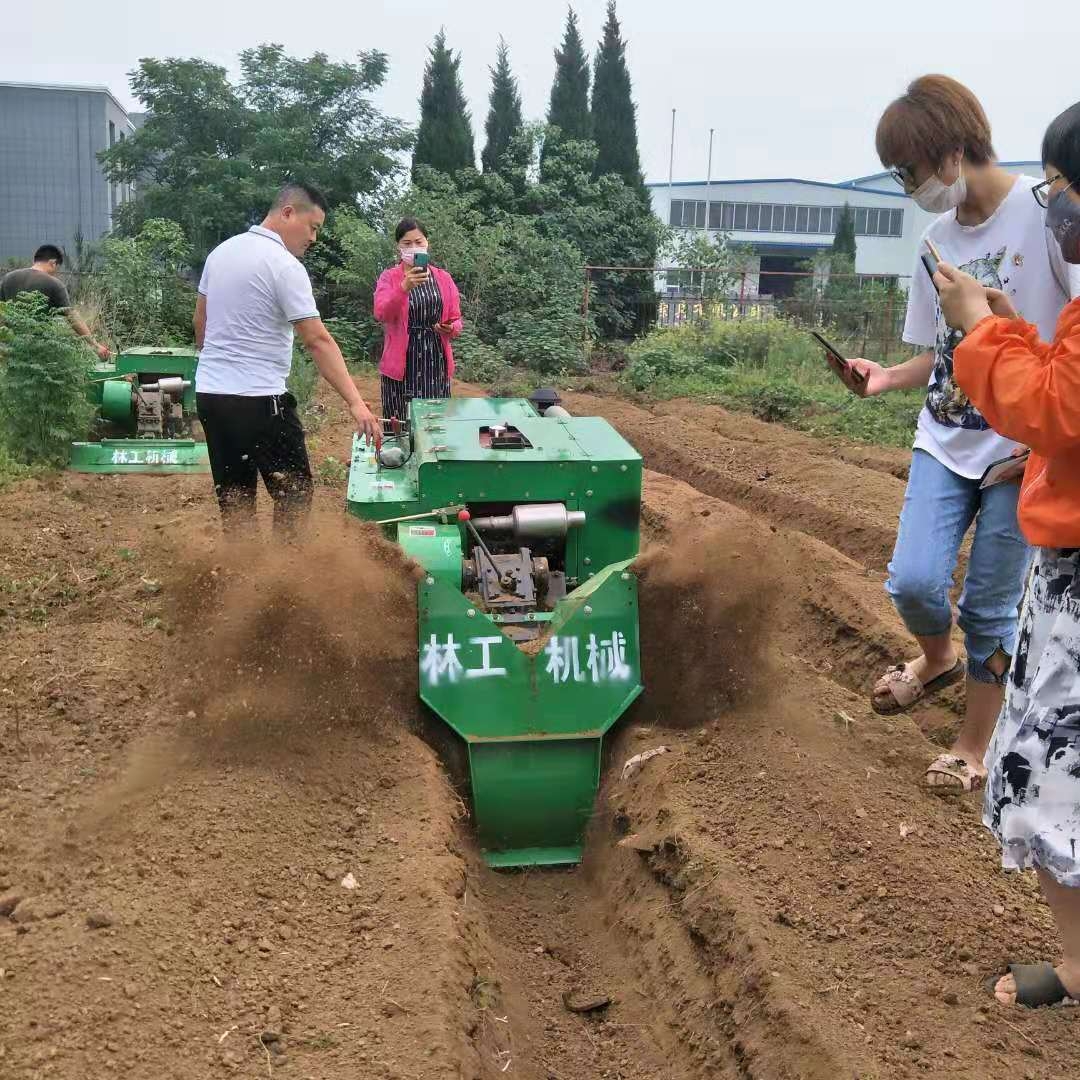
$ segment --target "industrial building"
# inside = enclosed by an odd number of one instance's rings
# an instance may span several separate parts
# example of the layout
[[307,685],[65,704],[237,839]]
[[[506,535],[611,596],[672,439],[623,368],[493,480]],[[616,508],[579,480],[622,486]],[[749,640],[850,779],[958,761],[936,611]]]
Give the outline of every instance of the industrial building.
[[[790,178],[768,179],[658,182],[648,184],[654,212],[663,221],[678,229],[706,231],[715,236],[723,234],[751,251],[743,290],[746,295],[781,297],[789,295],[797,278],[790,275],[804,268],[815,255],[830,250],[841,211],[846,203],[854,211],[857,253],[856,272],[864,276],[894,280],[905,287],[914,266],[920,237],[934,216],[920,209],[887,171],[837,183]],[[1001,162],[1010,173],[1042,176],[1041,165],[1035,161]]]
[[130,136],[135,129],[127,113],[107,88],[0,82],[0,266],[15,262],[26,265],[40,243],[56,243],[71,257],[79,238],[89,245],[110,231],[115,210],[134,197],[133,185],[109,183],[97,158],[99,152]]

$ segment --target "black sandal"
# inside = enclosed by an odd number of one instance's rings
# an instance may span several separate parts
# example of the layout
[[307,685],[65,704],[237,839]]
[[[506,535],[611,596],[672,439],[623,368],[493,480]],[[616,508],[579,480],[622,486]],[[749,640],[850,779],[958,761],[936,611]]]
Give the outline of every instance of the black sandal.
[[1037,1008],[1055,1005],[1073,999],[1059,979],[1052,964],[1045,962],[1036,964],[1010,964],[1007,969],[1014,977],[1017,988],[1016,1004],[1029,1008]]

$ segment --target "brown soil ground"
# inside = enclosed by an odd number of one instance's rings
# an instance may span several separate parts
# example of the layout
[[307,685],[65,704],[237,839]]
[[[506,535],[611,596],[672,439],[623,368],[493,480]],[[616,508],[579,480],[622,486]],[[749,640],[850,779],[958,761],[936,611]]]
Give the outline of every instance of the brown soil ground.
[[[64,477],[0,492],[0,1077],[357,1080],[648,1080],[942,1077],[1055,1078],[1080,1074],[1079,1012],[1001,1010],[981,985],[1010,959],[1055,957],[1053,925],[1029,876],[1004,876],[974,800],[942,801],[919,791],[924,763],[954,727],[956,698],[887,720],[868,709],[865,692],[885,663],[905,655],[909,644],[882,591],[908,456],[816,440],[705,406],[677,402],[651,407],[582,394],[567,396],[571,411],[607,416],[646,456],[642,614],[647,691],[613,735],[586,862],[576,871],[493,873],[479,861],[464,805],[436,751],[448,742],[415,703],[412,577],[390,548],[341,512],[343,487],[320,485],[312,537],[299,546],[221,544],[208,478]],[[339,409],[329,401],[312,456],[347,458],[348,432]],[[611,997],[609,1007],[582,1015],[565,1008],[563,994]],[[659,744],[670,750],[622,782],[621,762]]]

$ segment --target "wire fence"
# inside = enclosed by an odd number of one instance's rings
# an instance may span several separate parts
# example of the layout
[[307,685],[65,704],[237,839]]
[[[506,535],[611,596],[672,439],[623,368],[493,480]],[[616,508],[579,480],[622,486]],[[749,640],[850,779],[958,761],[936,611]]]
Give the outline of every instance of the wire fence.
[[[580,307],[587,326],[600,331],[601,338],[631,339],[656,329],[704,324],[711,321],[786,320],[802,328],[818,330],[849,354],[889,360],[911,353],[902,341],[909,278],[793,270],[604,266],[583,266]],[[138,326],[145,316],[147,333],[161,333],[163,319],[167,327],[184,333],[195,298],[195,281],[170,275],[154,281],[140,280],[137,288],[126,288],[125,320]],[[351,334],[351,356],[377,356],[382,336],[371,310],[371,289],[315,281],[317,304],[324,317],[348,324],[343,332]],[[113,314],[105,309],[116,306],[98,273],[64,274],[74,300],[94,320]],[[588,333],[582,349],[587,359],[592,339]]]
[[830,274],[817,271],[751,270],[681,267],[648,268],[586,266],[583,271],[582,310],[588,316],[604,288],[623,288],[622,303],[633,311],[630,320],[638,334],[655,328],[676,327],[721,321],[784,319],[804,328],[816,329],[852,354],[885,359],[906,355],[911,351],[902,341],[909,276]]

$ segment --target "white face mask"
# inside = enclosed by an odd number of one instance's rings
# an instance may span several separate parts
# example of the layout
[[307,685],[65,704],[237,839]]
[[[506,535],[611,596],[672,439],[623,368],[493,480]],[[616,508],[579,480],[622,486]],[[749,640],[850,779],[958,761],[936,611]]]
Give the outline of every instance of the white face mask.
[[960,174],[955,182],[949,185],[944,184],[937,175],[932,175],[912,193],[911,197],[920,208],[930,213],[941,214],[958,207],[965,200],[967,192],[966,183],[961,167]]
[[399,254],[402,262],[407,265],[412,265],[417,252],[427,252],[427,247],[415,248],[411,248],[399,247]]

